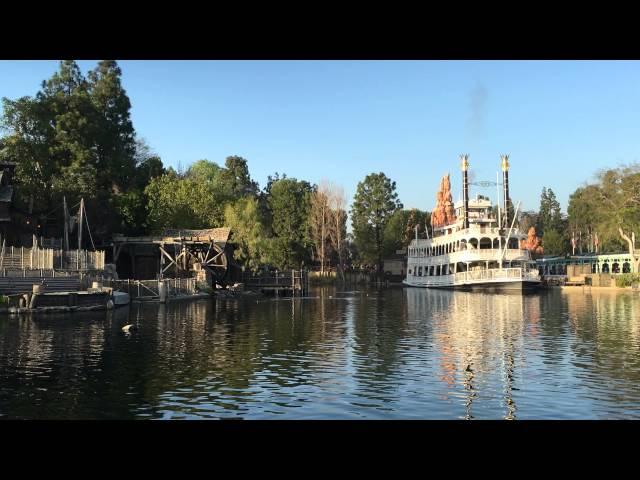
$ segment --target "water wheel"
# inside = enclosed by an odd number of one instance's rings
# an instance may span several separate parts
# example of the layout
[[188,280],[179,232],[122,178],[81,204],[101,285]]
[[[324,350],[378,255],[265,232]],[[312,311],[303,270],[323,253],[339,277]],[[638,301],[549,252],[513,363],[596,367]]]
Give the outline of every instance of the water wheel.
[[216,243],[212,243],[206,250],[206,252],[201,251],[199,255],[202,267],[206,269],[211,275],[213,282],[223,285],[228,272],[229,262],[225,249]]

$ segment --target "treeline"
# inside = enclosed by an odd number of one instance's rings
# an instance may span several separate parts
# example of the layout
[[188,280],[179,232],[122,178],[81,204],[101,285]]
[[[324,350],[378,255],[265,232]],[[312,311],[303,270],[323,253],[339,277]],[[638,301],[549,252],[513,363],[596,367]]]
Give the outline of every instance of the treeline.
[[[627,166],[602,170],[597,173],[593,182],[578,188],[570,197],[566,216],[561,214],[560,205],[551,189],[543,188],[538,212],[533,211],[525,212],[520,216],[520,225],[524,230],[533,225],[542,237],[545,255],[560,255],[570,253],[584,253],[597,251],[601,253],[633,252],[635,248],[635,232],[640,231],[640,163]],[[635,261],[634,271],[638,271],[638,265]]]
[[0,123],[4,136],[0,138],[0,160],[17,163],[14,182],[17,188],[13,207],[15,228],[32,233],[50,235],[44,227],[52,224],[56,235],[61,235],[63,219],[63,197],[71,207],[84,197],[93,225],[94,237],[107,243],[114,232],[132,235],[153,234],[165,228],[205,228],[228,226],[232,228],[236,259],[252,270],[267,264],[282,269],[315,264],[321,269],[336,267],[340,271],[349,266],[364,267],[381,270],[383,258],[406,246],[417,230],[422,236],[430,218],[427,212],[405,210],[397,197],[396,185],[382,173],[369,174],[358,186],[351,210],[352,232],[347,234],[347,200],[341,187],[323,180],[319,185],[274,173],[262,190],[250,175],[247,160],[238,156],[227,156],[223,166],[206,159],[195,161],[186,170],[165,168],[160,157],[137,135],[131,120],[131,103],[122,84],[122,73],[116,61],[101,61],[85,78],[75,61],[63,61],[50,79],[44,81],[36,95],[15,100],[3,98],[3,113]]

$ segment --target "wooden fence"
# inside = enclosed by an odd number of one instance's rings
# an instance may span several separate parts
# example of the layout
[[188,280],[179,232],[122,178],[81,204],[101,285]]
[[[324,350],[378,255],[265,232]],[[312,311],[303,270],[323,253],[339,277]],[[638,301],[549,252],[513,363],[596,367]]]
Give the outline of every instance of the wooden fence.
[[49,248],[6,247],[0,249],[0,272],[4,269],[13,270],[100,270],[104,269],[105,261],[105,251],[70,250],[66,252]]

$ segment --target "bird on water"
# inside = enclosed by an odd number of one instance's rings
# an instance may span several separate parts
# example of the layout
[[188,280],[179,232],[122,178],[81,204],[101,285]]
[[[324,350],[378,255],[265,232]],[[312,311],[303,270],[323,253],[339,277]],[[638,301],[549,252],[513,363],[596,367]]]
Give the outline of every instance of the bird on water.
[[137,330],[137,328],[136,326],[132,324],[129,324],[122,327],[122,331],[125,333],[130,333]]

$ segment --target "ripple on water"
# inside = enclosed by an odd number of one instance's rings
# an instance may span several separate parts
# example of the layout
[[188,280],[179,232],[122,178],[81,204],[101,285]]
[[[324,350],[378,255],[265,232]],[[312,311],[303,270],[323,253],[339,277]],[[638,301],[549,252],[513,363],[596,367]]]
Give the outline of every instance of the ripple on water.
[[[188,304],[142,305],[86,318],[63,316],[56,320],[0,318],[0,415],[4,418],[165,418],[330,418],[343,419],[424,418],[428,419],[543,418],[640,418],[640,392],[636,387],[640,378],[640,296],[592,295],[547,291],[525,296],[405,289],[391,289],[378,291],[346,291],[322,290],[303,299],[256,302],[196,302]],[[118,329],[129,321],[136,321],[140,329],[135,337],[125,338]]]

